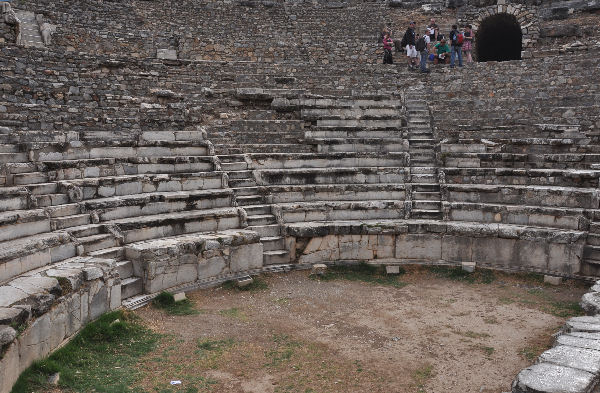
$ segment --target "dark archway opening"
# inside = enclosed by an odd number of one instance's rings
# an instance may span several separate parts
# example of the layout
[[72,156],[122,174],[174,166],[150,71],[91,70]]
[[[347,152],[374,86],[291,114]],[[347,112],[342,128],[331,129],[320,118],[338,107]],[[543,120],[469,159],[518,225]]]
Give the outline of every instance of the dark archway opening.
[[500,13],[488,17],[482,20],[476,35],[476,52],[478,61],[482,62],[489,61],[498,61],[521,60],[522,42],[522,34],[520,26],[515,16],[510,14]]

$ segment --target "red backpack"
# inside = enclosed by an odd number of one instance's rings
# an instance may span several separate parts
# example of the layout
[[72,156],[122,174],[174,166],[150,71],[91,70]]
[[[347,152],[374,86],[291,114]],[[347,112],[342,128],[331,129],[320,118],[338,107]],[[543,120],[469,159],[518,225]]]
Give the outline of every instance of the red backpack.
[[456,45],[462,45],[464,41],[464,34],[460,32],[456,32],[455,35],[455,39]]

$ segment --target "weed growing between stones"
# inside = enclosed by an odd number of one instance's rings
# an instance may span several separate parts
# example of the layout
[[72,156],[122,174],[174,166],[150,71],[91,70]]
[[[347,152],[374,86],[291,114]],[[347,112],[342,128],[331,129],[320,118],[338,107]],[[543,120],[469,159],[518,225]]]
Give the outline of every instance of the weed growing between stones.
[[195,315],[200,313],[200,311],[196,310],[193,303],[188,299],[186,299],[176,302],[173,295],[167,292],[161,292],[158,296],[154,298],[152,302],[153,306],[157,308],[162,309],[171,315]]
[[50,357],[36,362],[22,374],[13,388],[12,393],[47,392],[51,390],[47,382],[49,375],[60,373],[59,387],[65,391],[82,392],[129,392],[131,387],[137,380],[139,375],[136,365],[141,356],[153,350],[159,340],[160,336],[141,325],[136,317],[122,311],[114,311],[106,314],[86,326],[70,343],[53,353]]
[[452,280],[466,282],[472,284],[476,283],[489,284],[495,281],[496,277],[493,271],[488,269],[478,269],[471,273],[464,270],[460,267],[438,266],[430,266],[429,271],[441,278],[451,279]]
[[327,271],[324,275],[312,275],[311,278],[326,281],[341,279],[352,281],[359,281],[373,284],[391,286],[397,288],[401,288],[409,284],[399,281],[398,276],[405,274],[404,269],[400,268],[400,275],[392,275],[386,274],[384,267],[370,265],[363,262],[357,265],[338,265],[329,267]]
[[241,320],[246,320],[247,318],[246,314],[242,313],[244,312],[238,308],[234,307],[232,308],[221,310],[219,311],[220,315],[227,317],[228,317]]

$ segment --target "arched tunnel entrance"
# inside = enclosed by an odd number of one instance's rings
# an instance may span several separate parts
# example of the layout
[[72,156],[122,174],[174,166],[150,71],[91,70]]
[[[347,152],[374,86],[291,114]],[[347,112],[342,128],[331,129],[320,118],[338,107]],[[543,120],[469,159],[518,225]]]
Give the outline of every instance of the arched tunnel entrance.
[[497,61],[520,60],[522,48],[522,34],[520,26],[515,16],[507,13],[500,13],[488,17],[482,20],[476,35],[476,52],[478,61],[482,62],[489,61]]

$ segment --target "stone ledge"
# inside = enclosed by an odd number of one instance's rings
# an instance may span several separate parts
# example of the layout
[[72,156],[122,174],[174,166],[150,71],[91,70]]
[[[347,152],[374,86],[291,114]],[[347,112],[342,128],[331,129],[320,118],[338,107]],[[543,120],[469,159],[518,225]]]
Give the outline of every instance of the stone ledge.
[[[0,392],[9,392],[20,373],[30,366],[32,362],[46,356],[75,334],[86,324],[108,311],[121,307],[121,284],[114,260],[88,257],[78,257],[47,267],[43,270],[25,275],[12,280],[0,287],[0,340],[2,357],[0,359]],[[16,333],[15,328],[22,333]]]

